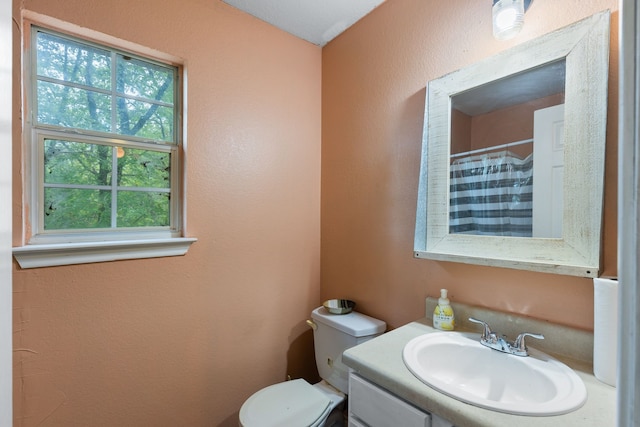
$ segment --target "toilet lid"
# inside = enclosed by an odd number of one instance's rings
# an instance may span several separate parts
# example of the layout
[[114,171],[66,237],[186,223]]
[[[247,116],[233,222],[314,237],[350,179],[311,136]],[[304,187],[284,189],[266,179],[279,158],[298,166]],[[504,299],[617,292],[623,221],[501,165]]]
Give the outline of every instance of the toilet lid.
[[241,424],[245,427],[271,427],[294,426],[310,426],[328,410],[331,404],[331,399],[304,380],[298,379],[269,386],[253,394],[241,407],[239,416]]

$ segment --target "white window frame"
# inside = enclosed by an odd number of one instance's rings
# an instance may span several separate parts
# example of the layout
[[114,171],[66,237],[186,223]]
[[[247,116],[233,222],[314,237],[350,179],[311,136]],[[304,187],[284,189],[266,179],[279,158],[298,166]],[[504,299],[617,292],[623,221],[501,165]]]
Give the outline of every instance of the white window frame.
[[[23,18],[23,137],[24,157],[23,234],[22,239],[25,245],[13,248],[13,254],[21,268],[30,268],[144,258],[184,255],[197,239],[185,237],[185,187],[183,162],[185,145],[183,125],[185,121],[183,100],[186,89],[180,70],[184,71],[180,60],[137,45],[37,14],[25,11]],[[153,144],[153,150],[171,152],[171,227],[72,231],[58,230],[44,232],[44,210],[41,204],[44,188],[42,175],[44,159],[41,148],[45,138],[76,140],[82,142],[136,148],[149,149],[148,141],[136,137],[112,135],[88,131],[59,130],[59,128],[35,123],[35,88],[37,78],[32,60],[32,38],[37,28],[57,33],[88,44],[133,56],[154,63],[178,67],[178,75],[173,88],[177,92],[175,112],[176,116],[175,144]]]

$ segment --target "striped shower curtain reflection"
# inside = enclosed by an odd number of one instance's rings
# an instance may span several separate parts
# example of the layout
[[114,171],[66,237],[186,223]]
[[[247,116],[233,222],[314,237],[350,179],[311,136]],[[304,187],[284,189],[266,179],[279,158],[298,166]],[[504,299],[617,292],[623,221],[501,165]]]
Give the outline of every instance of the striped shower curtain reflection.
[[450,196],[449,233],[526,237],[532,237],[533,154],[523,159],[508,150],[497,152],[466,157],[455,160],[450,167]]

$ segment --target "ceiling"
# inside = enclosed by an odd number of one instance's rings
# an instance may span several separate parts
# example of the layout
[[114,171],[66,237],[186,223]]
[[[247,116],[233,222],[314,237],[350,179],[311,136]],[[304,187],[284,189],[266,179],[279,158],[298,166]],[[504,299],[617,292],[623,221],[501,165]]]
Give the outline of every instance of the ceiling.
[[295,36],[319,46],[323,46],[370,12],[385,0],[221,0],[224,2],[277,27]]

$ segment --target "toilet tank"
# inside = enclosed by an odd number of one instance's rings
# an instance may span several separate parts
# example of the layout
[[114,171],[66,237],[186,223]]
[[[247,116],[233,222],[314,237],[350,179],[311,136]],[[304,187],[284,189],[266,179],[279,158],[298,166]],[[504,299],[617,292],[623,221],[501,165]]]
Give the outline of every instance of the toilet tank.
[[386,328],[386,323],[380,320],[353,311],[347,314],[338,315],[329,313],[323,306],[312,311],[311,317],[316,326],[313,333],[314,337],[315,357],[318,370],[321,377],[334,387],[346,394],[348,389],[349,368],[342,363],[342,353],[347,349],[369,340],[383,333]]

